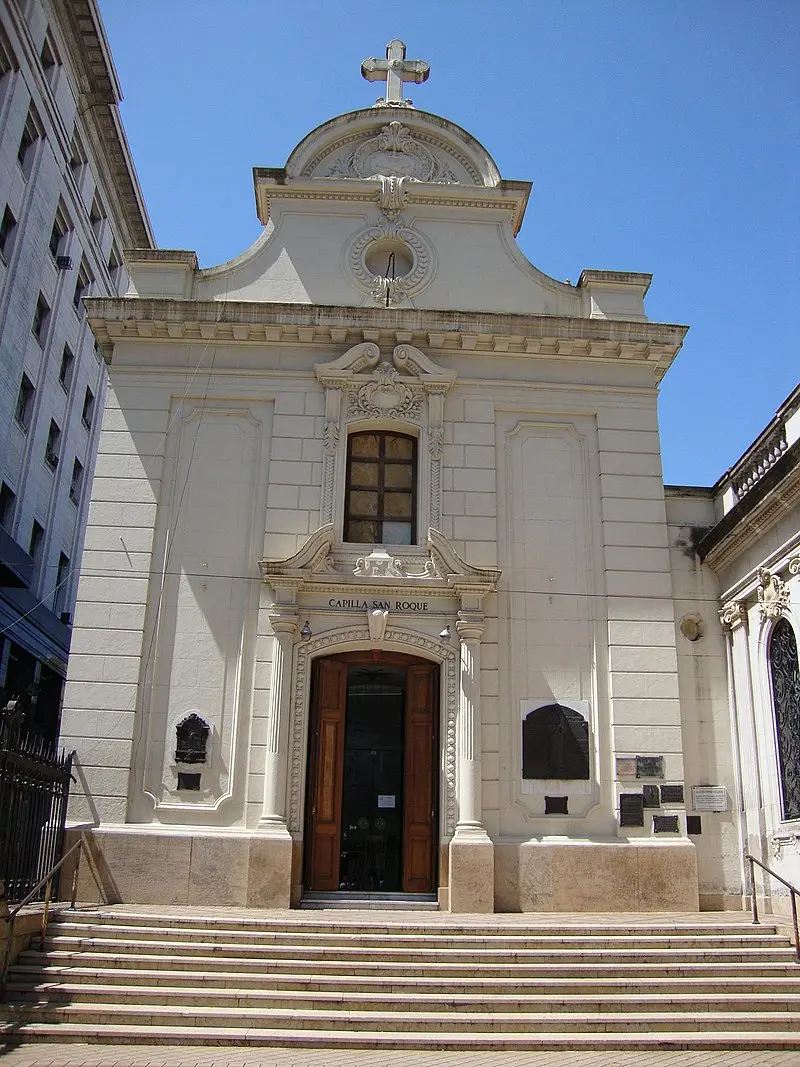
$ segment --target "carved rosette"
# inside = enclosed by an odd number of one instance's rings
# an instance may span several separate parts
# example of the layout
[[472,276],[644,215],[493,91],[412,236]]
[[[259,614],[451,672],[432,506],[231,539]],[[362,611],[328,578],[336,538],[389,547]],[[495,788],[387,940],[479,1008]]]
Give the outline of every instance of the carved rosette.
[[759,612],[763,621],[780,619],[788,606],[789,600],[789,590],[785,583],[776,575],[763,568],[759,572],[759,582],[757,591]]

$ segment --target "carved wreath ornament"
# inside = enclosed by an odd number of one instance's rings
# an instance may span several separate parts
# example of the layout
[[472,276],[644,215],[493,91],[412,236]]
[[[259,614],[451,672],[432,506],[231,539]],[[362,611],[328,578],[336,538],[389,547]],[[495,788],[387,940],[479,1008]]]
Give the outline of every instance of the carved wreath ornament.
[[377,133],[360,144],[349,156],[335,161],[325,176],[335,178],[373,178],[381,176],[407,177],[417,181],[440,183],[458,183],[458,178],[448,163],[440,159],[425,145],[412,135],[411,131],[398,121],[392,121]]
[[375,368],[372,379],[350,394],[348,417],[372,419],[377,418],[408,419],[418,420],[421,412],[422,404],[422,396],[418,391],[414,391],[402,381],[399,372],[387,361],[383,361]]
[[[380,224],[368,226],[355,234],[345,250],[345,263],[347,271],[358,288],[367,293],[371,301],[382,306],[409,306],[411,296],[420,292],[433,278],[435,266],[435,253],[429,241],[413,228],[393,221],[387,221]],[[388,258],[386,271],[382,274],[374,273],[367,264],[368,255],[372,246],[391,241],[398,242],[405,249],[412,261],[410,271],[398,277],[389,277]]]

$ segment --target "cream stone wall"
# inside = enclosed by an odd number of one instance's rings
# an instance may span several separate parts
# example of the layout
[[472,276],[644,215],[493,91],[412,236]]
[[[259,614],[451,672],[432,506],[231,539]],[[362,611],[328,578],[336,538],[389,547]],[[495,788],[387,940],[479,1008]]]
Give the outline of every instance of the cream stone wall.
[[[574,285],[548,278],[525,260],[514,242],[530,192],[529,183],[504,181],[485,150],[454,124],[422,112],[377,108],[333,120],[303,140],[280,171],[255,171],[256,199],[265,234],[236,261],[201,271],[192,252],[134,252],[129,258],[131,285],[125,300],[93,302],[90,321],[107,357],[111,382],[77,622],[78,655],[65,702],[66,741],[76,746],[80,782],[72,801],[72,819],[93,827],[94,868],[99,895],[150,901],[163,890],[137,874],[174,849],[177,877],[162,892],[175,901],[201,900],[207,880],[228,863],[222,884],[232,903],[295,904],[301,898],[311,675],[315,657],[347,651],[387,650],[425,657],[439,667],[439,903],[456,911],[580,908],[680,909],[697,907],[697,861],[680,802],[646,809],[642,826],[621,826],[620,795],[683,782],[685,752],[671,572],[656,416],[657,383],[680,346],[686,328],[647,322],[643,303],[650,275],[585,270]],[[342,541],[348,433],[369,428],[402,430],[418,440],[416,543],[409,546],[352,545]],[[522,780],[522,716],[542,702],[564,702],[588,719],[589,779]],[[203,717],[211,732],[199,790],[178,789],[174,731],[190,712]],[[662,757],[663,775],[636,779],[636,757]],[[546,797],[566,798],[568,814],[545,814]],[[382,264],[392,254],[403,269],[388,281]],[[653,815],[676,815],[676,825],[658,826]],[[366,612],[367,597],[391,606]]]
[[691,786],[717,785],[725,788],[727,799],[726,812],[700,812],[702,835],[693,839],[697,847],[700,901],[708,909],[741,906],[746,892],[743,859],[745,840],[741,811],[742,793],[739,769],[739,745],[731,717],[725,639],[718,614],[720,592],[718,578],[711,569],[702,565],[695,551],[698,534],[714,525],[716,517],[712,490],[690,490],[668,487],[667,504],[668,529],[675,595],[674,613],[677,642],[681,716],[685,749],[687,808],[693,815]]

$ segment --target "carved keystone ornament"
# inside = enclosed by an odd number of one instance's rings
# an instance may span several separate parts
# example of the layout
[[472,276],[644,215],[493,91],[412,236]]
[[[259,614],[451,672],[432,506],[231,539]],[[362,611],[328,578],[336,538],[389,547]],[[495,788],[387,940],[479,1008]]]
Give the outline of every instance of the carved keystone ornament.
[[760,569],[758,579],[759,583],[757,591],[759,611],[763,620],[775,620],[781,618],[789,602],[789,589],[779,577],[766,569]]

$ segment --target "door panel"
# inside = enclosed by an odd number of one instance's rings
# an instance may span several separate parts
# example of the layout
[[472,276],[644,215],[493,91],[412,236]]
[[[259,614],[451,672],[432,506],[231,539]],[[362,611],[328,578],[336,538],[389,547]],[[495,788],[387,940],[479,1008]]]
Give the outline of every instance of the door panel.
[[431,892],[434,888],[435,825],[436,793],[435,757],[436,747],[435,683],[437,669],[434,663],[408,666],[406,687],[404,803],[403,838],[403,890],[407,892]]
[[316,664],[316,698],[312,712],[312,757],[310,771],[313,783],[310,840],[309,884],[312,890],[336,890],[339,886],[339,869],[343,764],[347,669],[345,664],[333,660],[323,659]]

